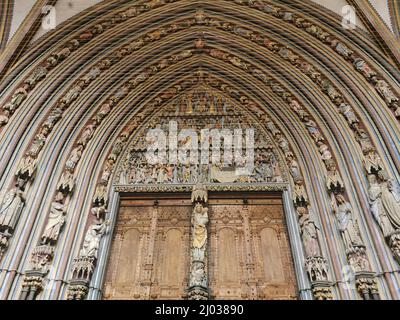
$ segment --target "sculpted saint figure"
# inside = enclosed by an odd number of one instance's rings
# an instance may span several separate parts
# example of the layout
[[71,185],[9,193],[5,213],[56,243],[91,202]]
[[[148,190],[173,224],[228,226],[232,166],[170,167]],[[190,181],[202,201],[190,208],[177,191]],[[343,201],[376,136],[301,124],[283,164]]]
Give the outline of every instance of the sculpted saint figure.
[[382,201],[382,190],[381,186],[378,182],[375,174],[369,174],[368,179],[370,184],[369,193],[369,200],[370,204],[371,212],[375,219],[378,223],[385,237],[390,235],[395,231],[391,223],[383,206]]
[[356,58],[354,61],[354,65],[356,69],[362,73],[366,78],[371,78],[376,76],[376,72],[371,69],[366,63],[365,61],[360,58]]
[[397,187],[394,181],[391,179],[381,185],[382,189],[382,197],[381,195],[383,209],[384,209],[390,221],[395,229],[400,229],[400,195]]
[[390,105],[399,101],[399,100],[394,94],[388,84],[383,80],[378,80],[376,83],[375,87],[377,90],[388,104]]
[[344,116],[349,124],[351,125],[355,123],[358,123],[359,121],[356,116],[353,109],[352,109],[350,105],[346,103],[342,103],[339,107],[341,111],[341,112]]
[[300,168],[299,165],[296,160],[295,161],[293,157],[290,153],[288,156],[287,154],[287,160],[290,171],[291,174],[295,182],[296,181],[302,181],[303,179],[300,172]]
[[107,227],[109,224],[109,220],[107,220],[102,223],[98,224],[92,224],[87,231],[85,237],[83,245],[79,255],[81,258],[86,257],[92,257],[97,259],[98,250],[101,238],[105,232]]
[[11,232],[14,230],[19,218],[23,205],[24,200],[22,191],[16,186],[5,194],[1,200],[0,205],[0,226],[1,230],[4,230],[6,234],[11,235],[10,231]]
[[45,144],[46,140],[47,137],[49,133],[49,129],[47,126],[43,126],[38,134],[36,135],[34,140],[28,152],[28,154],[32,156],[33,157],[37,157],[39,153]]
[[192,221],[193,231],[192,249],[193,255],[193,259],[202,261],[204,258],[204,253],[206,249],[207,237],[207,224],[209,220],[208,217],[208,209],[204,207],[200,203],[196,203],[194,210]]
[[100,109],[94,117],[94,121],[98,124],[108,115],[111,110],[111,107],[109,103],[106,103],[102,105]]
[[82,145],[78,145],[72,152],[67,162],[66,163],[66,167],[67,169],[72,171],[74,170],[82,155],[83,150],[83,146]]
[[85,129],[81,135],[80,139],[78,140],[78,144],[81,145],[85,146],[90,140],[93,136],[93,134],[95,129],[95,125],[93,124],[89,124]]
[[46,127],[50,129],[48,130],[52,130],[52,129],[57,122],[61,119],[63,113],[62,109],[58,106],[51,111],[49,116],[48,116],[43,124],[43,127]]
[[304,118],[305,124],[312,137],[314,138],[315,142],[324,141],[325,139],[323,138],[321,133],[318,128],[316,123],[312,120],[307,117]]
[[302,207],[298,209],[305,211],[299,214],[301,214],[299,221],[301,229],[301,234],[303,242],[305,249],[306,257],[310,257],[321,256],[319,245],[317,237],[317,228],[315,224],[311,219],[305,208]]
[[366,131],[358,126],[358,124],[354,124],[353,126],[355,129],[357,133],[356,135],[356,139],[360,144],[363,154],[367,154],[369,152],[374,150],[374,148],[370,139]]
[[52,201],[49,217],[46,226],[42,235],[42,243],[47,244],[52,241],[56,241],[58,238],[61,229],[65,222],[65,210],[66,206],[62,203],[64,198],[61,192],[58,192],[53,202]]
[[352,246],[358,246],[363,245],[360,234],[357,222],[353,216],[352,209],[350,203],[346,201],[342,194],[336,195],[336,202],[334,199],[332,202],[332,207],[337,219],[339,225],[339,229],[341,232],[347,249],[348,248],[352,248]]
[[32,88],[34,87],[36,83],[43,79],[47,75],[48,71],[44,66],[40,66],[33,70],[32,74],[23,82],[27,84]]
[[16,110],[25,99],[27,97],[28,93],[24,87],[21,87],[16,90],[11,99],[11,101],[4,106],[3,109],[10,111],[12,113]]

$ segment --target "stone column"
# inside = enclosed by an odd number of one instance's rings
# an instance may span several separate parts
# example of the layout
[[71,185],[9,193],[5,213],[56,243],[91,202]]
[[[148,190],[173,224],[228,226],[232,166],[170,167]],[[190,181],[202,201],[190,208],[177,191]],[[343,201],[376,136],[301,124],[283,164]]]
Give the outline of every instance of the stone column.
[[207,254],[208,242],[208,232],[207,228],[209,220],[208,217],[208,209],[206,205],[208,201],[208,196],[206,188],[199,184],[194,187],[191,198],[194,207],[191,219],[191,238],[190,251],[191,255],[190,260],[190,271],[188,291],[188,300],[206,300],[209,298],[208,285],[208,258]]

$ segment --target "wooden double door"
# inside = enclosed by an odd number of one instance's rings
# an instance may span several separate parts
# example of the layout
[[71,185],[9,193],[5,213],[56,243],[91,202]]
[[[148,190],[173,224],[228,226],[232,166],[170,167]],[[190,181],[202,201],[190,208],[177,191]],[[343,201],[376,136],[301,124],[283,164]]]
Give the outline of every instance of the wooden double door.
[[[209,221],[208,270],[210,299],[297,299],[296,280],[281,198],[279,194],[231,194],[211,194],[208,205],[210,222]],[[113,242],[108,264],[103,293],[103,299],[185,299],[189,273],[190,255],[190,219],[193,208],[188,194],[176,195],[148,195],[128,195],[122,198],[118,220],[113,235]]]

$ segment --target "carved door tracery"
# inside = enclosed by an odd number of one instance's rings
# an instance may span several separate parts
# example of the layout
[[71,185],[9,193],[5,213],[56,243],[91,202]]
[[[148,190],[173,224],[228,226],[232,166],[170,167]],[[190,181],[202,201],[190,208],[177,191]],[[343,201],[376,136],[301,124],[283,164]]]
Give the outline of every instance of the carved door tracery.
[[[208,204],[210,218],[208,255],[209,289],[211,299],[295,299],[297,293],[294,269],[284,218],[282,200],[278,198],[248,199],[245,205],[242,197],[234,197],[230,199],[211,199]],[[113,243],[104,286],[104,299],[186,299],[189,279],[190,259],[190,218],[193,207],[188,195],[173,198],[135,199],[122,199],[120,212],[114,234]]]

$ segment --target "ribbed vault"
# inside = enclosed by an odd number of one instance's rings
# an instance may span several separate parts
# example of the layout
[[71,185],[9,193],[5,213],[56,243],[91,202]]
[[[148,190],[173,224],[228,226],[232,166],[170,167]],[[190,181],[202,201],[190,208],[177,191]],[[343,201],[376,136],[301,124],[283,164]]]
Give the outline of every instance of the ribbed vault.
[[[371,213],[368,196],[369,189],[368,176],[385,172],[389,178],[399,181],[399,77],[398,71],[362,33],[341,30],[339,23],[321,8],[322,19],[309,10],[310,3],[302,1],[275,1],[271,3],[256,1],[152,1],[110,1],[87,10],[39,40],[10,72],[1,85],[0,190],[5,194],[19,181],[25,201],[18,223],[4,250],[0,280],[4,289],[2,298],[18,298],[22,289],[31,286],[28,272],[32,269],[29,259],[38,244],[51,207],[65,173],[65,164],[79,144],[79,140],[96,115],[103,112],[73,171],[74,189],[65,191],[66,222],[51,254],[50,271],[44,278],[54,280],[55,289],[51,292],[43,291],[42,298],[65,298],[74,258],[78,256],[85,231],[94,220],[91,209],[116,206],[111,183],[107,184],[104,192],[99,192],[100,179],[105,163],[119,141],[124,146],[116,155],[118,164],[130,137],[147,124],[152,114],[168,101],[202,81],[230,99],[236,100],[257,124],[265,129],[290,173],[292,164],[277,139],[284,136],[300,168],[304,181],[291,177],[288,192],[295,196],[300,189],[309,198],[305,201],[294,197],[294,206],[301,218],[303,207],[319,227],[318,236],[321,253],[328,267],[328,294],[312,279],[305,281],[304,288],[312,288],[315,297],[332,294],[334,298],[358,298],[358,292],[344,289],[342,283],[344,266],[351,264],[351,255],[346,251],[332,208],[332,197],[341,193],[351,205],[358,221],[370,272],[382,298],[399,298],[395,241],[382,233]],[[96,298],[104,270],[95,270],[93,289],[88,296]],[[334,187],[327,186],[327,180],[339,176]],[[100,194],[107,194],[108,199],[91,201]],[[38,144],[37,153],[29,151]]]

